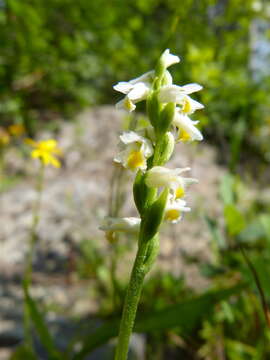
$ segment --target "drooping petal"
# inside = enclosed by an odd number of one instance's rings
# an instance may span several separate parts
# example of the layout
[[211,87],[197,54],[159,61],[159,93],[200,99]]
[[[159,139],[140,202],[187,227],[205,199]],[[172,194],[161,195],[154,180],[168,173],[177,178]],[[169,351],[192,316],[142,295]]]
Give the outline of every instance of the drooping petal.
[[180,86],[172,84],[173,85],[168,85],[164,86],[160,89],[159,96],[159,100],[164,103],[173,102],[178,104],[182,103],[186,95],[190,94],[197,91],[201,90],[203,88],[198,84],[190,84],[182,86]]
[[204,107],[204,105],[197,101],[193,99],[187,95],[187,96],[184,97],[181,106],[182,104],[182,108],[180,111],[185,114],[191,114],[195,112],[196,110],[203,109]]
[[178,131],[178,141],[191,141],[196,140],[200,141],[204,139],[201,133],[196,127],[193,121],[186,115],[182,114],[178,112],[175,116],[173,121],[173,125],[177,127]]
[[151,82],[154,78],[155,73],[152,69],[151,71],[149,71],[145,73],[140,76],[129,81],[129,83],[134,84],[132,85],[142,82],[147,83],[151,83]]
[[181,87],[185,93],[185,94],[189,94],[200,91],[203,87],[200,85],[196,83],[189,83],[191,84],[187,84],[183,86],[181,86]]
[[183,168],[169,169],[165,167],[159,166],[155,166],[147,172],[146,178],[145,181],[146,185],[150,187],[167,187],[171,188],[174,187],[174,184],[178,184],[181,178],[179,176],[180,173],[191,170],[189,169],[191,168]]
[[116,231],[134,233],[138,233],[141,221],[141,219],[140,218],[132,217],[114,218],[116,217],[105,217],[101,223],[99,229],[105,231]]
[[133,131],[125,131],[119,136],[121,141],[125,144],[127,144],[135,142],[140,142],[144,141],[145,138],[144,138],[137,133]]
[[127,95],[127,96],[131,101],[136,102],[143,100],[146,98],[150,90],[150,87],[145,84],[146,83],[140,82],[133,86],[133,88]]
[[121,82],[117,83],[117,84],[113,86],[113,89],[124,94],[128,94],[128,92],[132,90],[133,86],[130,82]]
[[163,103],[167,103],[171,102],[176,103],[180,103],[182,102],[185,95],[185,93],[182,89],[182,87],[175,85],[166,85],[161,88],[159,92],[159,100]]

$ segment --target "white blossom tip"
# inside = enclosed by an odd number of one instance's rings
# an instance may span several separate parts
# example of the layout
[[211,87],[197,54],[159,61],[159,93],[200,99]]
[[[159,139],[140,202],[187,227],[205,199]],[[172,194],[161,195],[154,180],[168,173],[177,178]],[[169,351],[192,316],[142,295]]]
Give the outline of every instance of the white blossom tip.
[[161,56],[161,61],[163,64],[165,68],[167,68],[172,65],[180,62],[180,58],[178,56],[171,54],[169,49],[166,49]]

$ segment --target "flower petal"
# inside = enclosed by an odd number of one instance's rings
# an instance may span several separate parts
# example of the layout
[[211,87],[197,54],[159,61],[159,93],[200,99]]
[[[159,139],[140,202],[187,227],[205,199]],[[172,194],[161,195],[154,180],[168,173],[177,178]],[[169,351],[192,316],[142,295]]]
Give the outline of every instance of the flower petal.
[[182,86],[181,87],[185,93],[185,94],[189,94],[199,91],[203,88],[202,86],[196,83],[192,83]]
[[167,68],[172,65],[180,62],[180,58],[178,56],[171,54],[169,49],[166,49],[161,56],[160,61],[161,61],[165,68]]
[[132,90],[127,94],[127,97],[132,101],[137,101],[144,100],[147,96],[150,90],[150,87],[145,84],[146,83],[141,82],[134,85]]
[[132,90],[133,86],[130,82],[118,82],[117,84],[113,86],[113,89],[124,94],[128,94],[128,92]]

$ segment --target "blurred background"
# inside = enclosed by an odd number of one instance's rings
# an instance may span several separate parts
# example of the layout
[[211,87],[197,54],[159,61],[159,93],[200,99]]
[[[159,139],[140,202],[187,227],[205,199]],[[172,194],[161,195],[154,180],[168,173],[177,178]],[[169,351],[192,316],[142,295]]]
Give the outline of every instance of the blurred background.
[[[112,160],[117,150],[118,134],[124,129],[146,122],[143,104],[138,105],[137,115],[128,115],[113,108],[120,96],[111,87],[119,81],[127,81],[153,68],[162,51],[167,48],[181,57],[181,63],[171,68],[175,84],[198,83],[205,87],[195,98],[205,105],[205,109],[195,114],[206,141],[200,144],[178,145],[170,166],[192,166],[192,175],[201,181],[187,195],[193,210],[182,222],[174,226],[165,225],[162,230],[160,257],[146,281],[139,311],[137,334],[133,337],[131,359],[238,360],[270,360],[270,338],[268,305],[270,301],[270,193],[269,184],[270,140],[270,3],[266,0],[132,0],[90,0],[0,0],[0,217],[0,359],[53,359],[56,350],[61,359],[111,359],[117,321],[121,313],[123,297],[136,247],[136,239],[120,236],[111,244],[97,227],[104,216],[137,216],[132,197],[133,175],[114,165]],[[32,223],[33,209],[37,196],[38,163],[31,158],[25,138],[40,139],[56,138],[63,153],[61,169],[46,168],[39,222],[36,231],[37,243],[35,248],[32,296],[35,302],[32,329],[34,341],[31,351],[24,346],[22,280]]]

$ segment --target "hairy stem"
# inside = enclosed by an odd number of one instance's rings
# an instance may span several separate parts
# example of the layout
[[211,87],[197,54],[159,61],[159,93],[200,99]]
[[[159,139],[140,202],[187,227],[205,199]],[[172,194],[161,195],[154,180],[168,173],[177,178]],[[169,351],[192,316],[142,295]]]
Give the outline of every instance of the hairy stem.
[[133,267],[129,283],[126,294],[120,327],[117,348],[116,346],[115,360],[126,360],[127,358],[129,346],[129,342],[133,327],[136,315],[138,305],[143,285],[143,281],[146,274],[149,270],[149,266],[146,266],[147,254],[149,245],[149,241],[140,241],[139,246],[136,257]]

